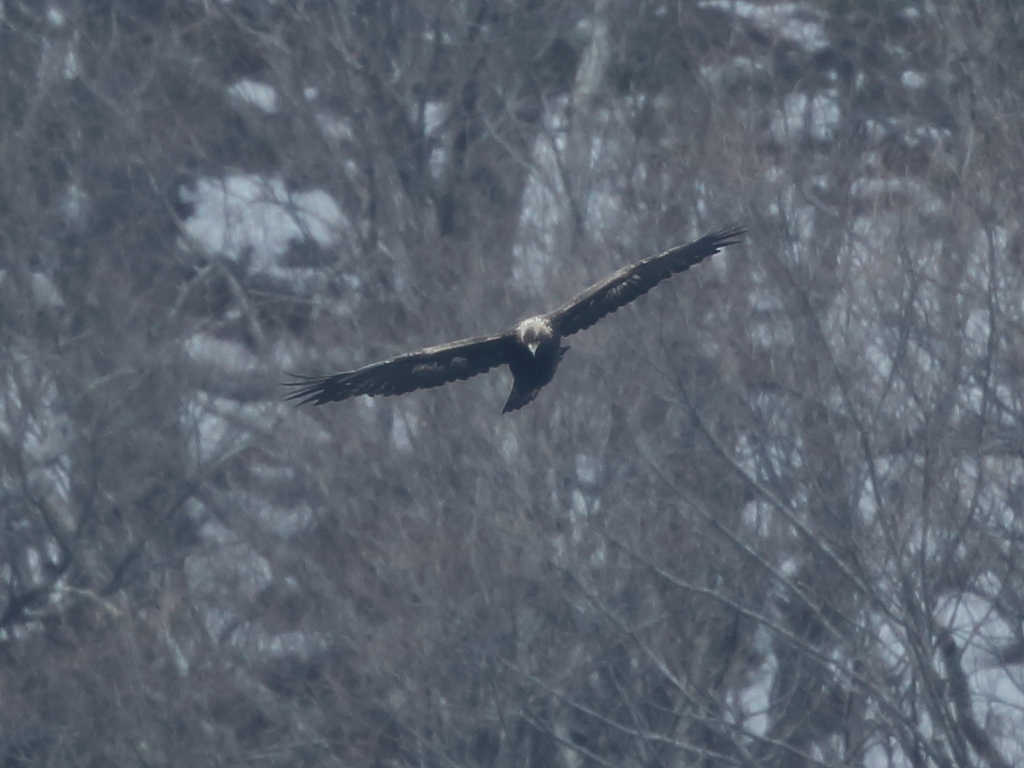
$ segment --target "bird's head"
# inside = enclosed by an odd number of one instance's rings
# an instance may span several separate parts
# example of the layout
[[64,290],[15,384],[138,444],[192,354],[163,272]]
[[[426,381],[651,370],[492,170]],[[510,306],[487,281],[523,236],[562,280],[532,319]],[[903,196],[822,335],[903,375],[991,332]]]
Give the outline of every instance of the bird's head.
[[519,342],[529,350],[531,354],[535,356],[540,346],[554,337],[554,331],[549,321],[541,315],[522,321],[516,328],[516,334]]

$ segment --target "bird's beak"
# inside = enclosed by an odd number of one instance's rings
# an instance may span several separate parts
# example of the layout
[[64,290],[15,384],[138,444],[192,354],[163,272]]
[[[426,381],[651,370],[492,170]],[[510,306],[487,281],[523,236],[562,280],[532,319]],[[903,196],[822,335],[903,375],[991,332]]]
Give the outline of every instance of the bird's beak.
[[539,342],[533,341],[527,345],[532,355],[536,355],[537,350],[539,346]]

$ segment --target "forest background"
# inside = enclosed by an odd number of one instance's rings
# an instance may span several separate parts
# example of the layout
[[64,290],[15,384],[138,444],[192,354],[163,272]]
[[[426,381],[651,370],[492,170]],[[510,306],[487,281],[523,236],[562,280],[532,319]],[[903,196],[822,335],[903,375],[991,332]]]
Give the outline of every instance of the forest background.
[[[797,3],[665,0],[55,0],[47,4],[0,2],[0,753],[3,766],[379,766],[533,768],[724,766],[1007,766],[1024,764],[1024,302],[1023,6],[1009,0],[809,0]],[[525,411],[502,418],[507,372],[406,396],[297,410],[281,402],[283,373],[343,370],[431,343],[505,329],[526,315],[552,308],[615,268],[733,221],[750,228],[746,240],[577,337],[555,380]]]

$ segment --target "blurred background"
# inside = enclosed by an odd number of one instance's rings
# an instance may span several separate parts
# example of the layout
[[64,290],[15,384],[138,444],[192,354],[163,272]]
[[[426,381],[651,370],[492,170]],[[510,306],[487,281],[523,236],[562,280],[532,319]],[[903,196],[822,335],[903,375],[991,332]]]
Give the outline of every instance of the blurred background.
[[[1010,0],[745,1],[633,0],[5,0],[0,3],[0,754],[2,766],[339,766],[529,768],[732,766],[1007,766],[1024,764],[1024,246],[1023,7]],[[616,268],[735,221],[750,228],[746,239],[575,338],[556,378],[525,411],[503,417],[507,370],[412,395],[296,409],[281,401],[284,373],[344,370],[422,346],[495,331],[557,305]]]

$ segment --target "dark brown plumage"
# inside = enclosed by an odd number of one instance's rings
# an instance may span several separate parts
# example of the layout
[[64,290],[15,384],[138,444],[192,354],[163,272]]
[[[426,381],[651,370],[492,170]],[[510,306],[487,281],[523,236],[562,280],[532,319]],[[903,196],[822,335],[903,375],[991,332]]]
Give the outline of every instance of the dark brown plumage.
[[739,241],[745,230],[740,227],[731,227],[625,267],[593,285],[553,312],[528,318],[507,332],[461,340],[418,350],[348,372],[319,377],[296,376],[296,380],[285,385],[297,387],[286,399],[318,405],[343,400],[358,395],[397,395],[471,377],[503,364],[508,365],[513,376],[513,387],[502,413],[517,410],[532,401],[553,376],[568,347],[561,345],[561,339],[585,329],[643,294],[672,275],[683,271]]

